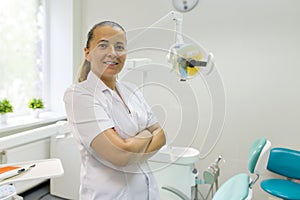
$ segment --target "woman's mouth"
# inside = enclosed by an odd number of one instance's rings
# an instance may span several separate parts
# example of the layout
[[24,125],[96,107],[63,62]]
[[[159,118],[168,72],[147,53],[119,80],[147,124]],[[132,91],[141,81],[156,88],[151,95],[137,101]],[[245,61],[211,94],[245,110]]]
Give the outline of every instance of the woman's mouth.
[[110,66],[114,65],[117,65],[118,63],[119,62],[107,61],[103,63]]

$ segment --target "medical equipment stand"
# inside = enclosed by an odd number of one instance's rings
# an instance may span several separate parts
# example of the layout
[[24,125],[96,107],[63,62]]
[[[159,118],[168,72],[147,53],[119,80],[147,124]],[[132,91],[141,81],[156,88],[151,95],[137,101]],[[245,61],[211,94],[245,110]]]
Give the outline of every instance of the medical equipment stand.
[[[198,176],[195,176],[195,185],[193,189],[192,187],[193,200],[198,200],[198,192],[203,200],[207,200],[209,196],[210,192],[212,197],[213,197],[214,193],[214,185],[215,187],[215,192],[218,190],[219,186],[218,182],[218,178],[220,174],[220,170],[219,163],[222,159],[222,158],[221,154],[215,161],[215,162],[210,165],[207,170],[203,172],[203,180],[199,179]],[[210,184],[210,188],[205,198],[203,195],[198,188],[198,185],[202,185],[203,184]],[[196,169],[194,169],[193,173],[197,174]]]
[[17,182],[32,180],[39,179],[45,179],[57,177],[63,175],[64,171],[60,160],[58,159],[43,159],[45,160],[28,161],[20,163],[13,163],[2,165],[0,165],[0,167],[11,166],[20,166],[21,168],[24,166],[33,165],[35,166],[27,170],[23,173],[20,173],[16,175],[6,179],[0,181],[0,200],[20,200],[24,199],[16,194],[17,193],[15,188],[13,184]]

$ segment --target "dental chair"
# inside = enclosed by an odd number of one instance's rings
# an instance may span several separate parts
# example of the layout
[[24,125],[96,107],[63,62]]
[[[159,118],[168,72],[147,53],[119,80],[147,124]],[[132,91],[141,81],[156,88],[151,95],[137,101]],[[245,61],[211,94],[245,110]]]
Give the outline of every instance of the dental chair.
[[276,174],[287,177],[287,179],[280,178],[263,180],[261,183],[261,188],[268,193],[276,197],[286,200],[300,200],[300,184],[293,181],[290,179],[300,179],[300,151],[284,148],[272,148],[271,150],[269,159],[267,167],[268,170]]
[[270,150],[271,146],[271,142],[264,138],[259,139],[255,140],[250,149],[248,159],[248,169],[251,174],[255,174],[256,176],[253,181],[248,174],[244,173],[239,174],[234,176],[228,180],[218,189],[213,198],[213,200],[247,200],[252,199],[252,188],[258,179],[260,175],[264,172],[266,168]]

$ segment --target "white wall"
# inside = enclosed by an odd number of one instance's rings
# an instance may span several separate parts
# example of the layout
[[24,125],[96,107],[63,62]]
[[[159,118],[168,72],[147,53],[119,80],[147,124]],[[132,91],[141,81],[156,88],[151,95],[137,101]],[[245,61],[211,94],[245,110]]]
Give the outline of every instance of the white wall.
[[[214,54],[218,69],[223,79],[226,92],[226,112],[225,126],[220,139],[216,147],[208,157],[198,163],[199,170],[203,170],[221,153],[227,162],[221,164],[221,183],[233,174],[242,171],[246,171],[247,156],[249,147],[256,138],[263,136],[271,140],[274,146],[286,146],[300,150],[300,123],[298,123],[300,114],[300,61],[299,57],[300,47],[300,0],[254,0],[250,1],[226,0],[200,0],[198,6],[190,12],[184,14],[183,33],[196,40]],[[128,30],[148,26],[172,10],[171,0],[162,1],[156,0],[152,1],[138,0],[125,1],[121,0],[100,1],[96,0],[84,0],[80,11],[82,15],[81,22],[82,31],[80,44],[82,48],[76,54],[83,56],[82,51],[86,35],[90,27],[97,22],[108,19],[119,22]],[[160,119],[165,119],[168,133],[180,128],[178,138],[182,139],[192,137],[193,147],[200,148],[206,130],[209,124],[210,110],[210,100],[201,80],[192,80],[188,89],[193,88],[197,100],[200,113],[192,114],[195,109],[189,107],[186,97],[179,97],[191,118],[180,119],[180,110],[169,108]],[[162,93],[149,97],[149,101],[169,105]],[[159,58],[164,59],[161,52],[143,51],[139,56]],[[172,91],[182,87],[177,83],[173,82],[176,78],[168,78],[164,75],[160,78],[169,79],[162,84],[173,84]],[[255,199],[267,199],[266,194],[261,191],[257,185],[254,190]],[[196,130],[198,136],[193,139],[194,123],[199,118],[199,126]],[[163,35],[158,36],[154,34],[155,40],[164,45],[165,39]],[[190,131],[189,122],[193,127]],[[174,105],[176,105],[176,98],[174,97]],[[183,124],[178,128],[178,122]],[[140,77],[129,76],[133,79]]]

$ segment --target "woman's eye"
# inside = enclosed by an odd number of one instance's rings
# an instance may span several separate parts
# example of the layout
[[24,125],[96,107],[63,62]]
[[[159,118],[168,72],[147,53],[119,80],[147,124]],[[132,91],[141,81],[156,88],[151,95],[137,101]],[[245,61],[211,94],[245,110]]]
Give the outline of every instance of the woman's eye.
[[114,48],[118,51],[122,51],[126,48],[123,46],[122,46],[119,45]]
[[106,47],[109,45],[106,44],[99,44],[98,47],[102,49],[108,48]]

